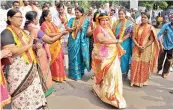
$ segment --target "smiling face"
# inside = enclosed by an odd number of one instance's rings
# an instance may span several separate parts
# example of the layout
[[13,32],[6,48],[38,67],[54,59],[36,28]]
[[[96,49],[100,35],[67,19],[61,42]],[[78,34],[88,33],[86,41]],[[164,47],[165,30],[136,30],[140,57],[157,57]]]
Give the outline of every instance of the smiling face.
[[119,11],[119,19],[121,20],[125,19],[125,13],[123,11]]
[[107,18],[103,18],[99,20],[101,21],[99,22],[102,27],[106,27],[109,21],[109,19]]
[[68,8],[67,11],[70,15],[72,12],[72,8]]
[[82,15],[82,14],[79,10],[75,10],[75,14],[77,19],[81,17]]

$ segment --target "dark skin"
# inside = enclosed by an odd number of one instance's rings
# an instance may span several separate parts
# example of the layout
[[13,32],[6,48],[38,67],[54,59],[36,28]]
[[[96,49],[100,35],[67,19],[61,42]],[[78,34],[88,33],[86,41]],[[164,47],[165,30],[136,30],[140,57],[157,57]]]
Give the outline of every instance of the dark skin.
[[[141,46],[139,45],[134,37],[133,38],[132,37],[133,41],[137,47],[140,52],[142,53],[143,52],[145,48],[149,47],[153,42],[154,41],[153,34],[154,33],[150,33],[153,35],[150,35],[149,39],[150,39],[145,45]],[[142,23],[141,28],[147,25],[148,25],[148,19],[146,15],[142,15]]]
[[[160,48],[161,46],[161,51],[165,50],[164,49],[164,45],[163,47],[162,42],[163,41],[159,40]],[[171,15],[171,26],[173,26],[173,12]],[[163,34],[167,34],[165,33],[167,32],[163,33]]]

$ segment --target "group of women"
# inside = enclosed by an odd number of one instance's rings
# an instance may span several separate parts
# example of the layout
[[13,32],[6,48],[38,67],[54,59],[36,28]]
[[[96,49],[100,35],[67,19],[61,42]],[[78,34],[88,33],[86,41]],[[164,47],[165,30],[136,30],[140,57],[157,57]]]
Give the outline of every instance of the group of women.
[[[150,73],[154,71],[157,64],[157,58],[159,50],[158,42],[157,42],[155,30],[152,25],[148,24],[149,17],[147,13],[142,13],[142,25],[135,25],[130,21],[125,18],[125,11],[122,9],[119,10],[119,20],[115,21],[113,27],[110,27],[109,22],[109,16],[104,13],[95,13],[92,21],[87,21],[83,8],[78,7],[75,10],[76,17],[71,19],[66,27],[66,31],[62,31],[53,23],[51,14],[49,10],[44,10],[40,19],[40,24],[41,28],[38,27],[38,17],[36,12],[34,11],[27,12],[26,19],[27,19],[24,30],[20,28],[22,21],[22,15],[20,11],[13,9],[9,10],[7,14],[8,22],[7,30],[6,28],[1,34],[1,48],[9,52],[5,55],[0,57],[5,57],[6,60],[10,60],[9,56],[11,56],[12,60],[8,67],[8,71],[5,72],[8,84],[9,92],[11,99],[12,108],[17,109],[38,109],[47,107],[45,96],[51,94],[53,90],[52,79],[56,81],[61,82],[66,80],[66,73],[64,68],[63,59],[64,56],[61,44],[61,38],[69,32],[68,45],[69,68],[68,73],[69,78],[76,80],[81,79],[84,74],[84,69],[90,70],[93,69],[94,73],[94,78],[93,91],[101,100],[118,108],[126,108],[126,102],[122,94],[123,85],[122,82],[122,73],[127,73],[129,69],[129,65],[131,62],[131,86],[135,85],[140,87],[146,84]],[[1,89],[2,93],[7,92],[5,77],[1,71]],[[1,107],[9,101],[9,97],[7,93],[1,97]]]

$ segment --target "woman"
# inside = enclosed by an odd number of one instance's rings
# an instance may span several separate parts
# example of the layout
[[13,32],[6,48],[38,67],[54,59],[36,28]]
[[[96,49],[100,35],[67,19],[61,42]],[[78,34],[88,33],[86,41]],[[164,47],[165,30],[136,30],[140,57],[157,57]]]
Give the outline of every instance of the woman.
[[[50,69],[50,64],[51,58],[49,50],[49,46],[47,45],[50,44],[54,43],[55,41],[60,39],[60,37],[62,37],[63,34],[58,35],[60,36],[51,37],[50,37],[45,34],[37,27],[38,21],[38,17],[37,12],[33,11],[30,11],[26,13],[26,17],[27,21],[25,24],[25,29],[29,31],[31,35],[32,36],[37,40],[37,44],[36,42],[38,49],[37,47],[37,51],[38,63],[40,64],[42,72],[43,72],[44,79],[46,83],[46,85],[48,89],[45,94],[46,96],[50,95],[53,91],[54,90],[52,81],[52,77]],[[43,35],[43,36],[40,35],[44,34]],[[46,44],[47,42],[48,44]]]
[[[64,67],[64,59],[63,55],[64,55],[63,53],[61,44],[60,39],[59,40],[58,40],[52,44],[50,44],[49,48],[51,56],[50,68],[51,70],[52,75],[52,79],[58,82],[61,82],[66,80],[66,75]],[[61,33],[59,28],[53,23],[51,22],[52,20],[51,12],[48,10],[44,10],[42,13],[42,15],[40,19],[40,22],[41,28],[47,36],[51,37],[60,36],[61,36],[60,38],[64,35],[67,34],[67,31],[65,31]]]
[[33,39],[24,32],[25,31],[19,28],[21,27],[23,18],[21,12],[18,10],[12,9],[8,11],[7,16],[8,20],[7,21],[8,26],[7,27],[1,34],[1,44],[3,49],[8,49],[12,52],[13,62],[9,67],[9,71],[7,74],[7,79],[9,90],[9,94],[11,95],[12,101],[11,100],[12,109],[44,109],[46,106],[46,99],[44,95],[40,81],[39,73],[37,68],[38,68],[35,54],[32,48],[33,44]]
[[[99,25],[98,20],[99,12],[95,12],[93,17],[94,18],[90,20],[90,25],[88,26],[87,33],[86,34],[88,38],[89,36],[89,50],[90,60],[90,64],[92,62],[92,57],[93,43],[94,42],[93,33],[94,29]],[[90,66],[91,66],[92,65],[90,65]]]
[[[7,87],[7,83],[5,78],[4,75],[3,70],[2,72],[3,68],[4,64],[3,66],[1,62],[1,68],[0,81],[0,95],[1,93],[0,98],[0,110],[7,104],[9,104],[11,102],[11,98],[8,93]],[[9,57],[13,54],[9,51],[10,50],[4,49],[0,51],[1,54],[0,59],[4,58],[4,59]],[[2,63],[3,60],[1,60]]]
[[87,29],[89,24],[89,21],[87,20],[85,20],[84,12],[83,8],[78,7],[78,8],[75,9],[75,12],[76,18],[72,18],[69,20],[67,30],[70,32],[68,40],[68,48],[69,66],[69,72],[68,76],[73,79],[75,80],[79,80],[84,74],[84,70],[86,67],[88,71],[90,71],[89,54],[89,40],[86,36]]
[[131,38],[130,38],[133,27],[133,23],[125,18],[126,13],[124,9],[120,9],[118,13],[119,13],[119,19],[115,22],[114,23],[112,29],[113,33],[115,33],[116,38],[120,40],[122,40],[122,42],[120,42],[121,46],[123,47],[126,52],[121,58],[121,63],[120,61],[122,73],[125,74],[125,73],[127,74],[129,70],[129,65],[132,52],[132,42]]
[[122,41],[116,40],[116,39],[112,31],[109,27],[108,25],[109,19],[107,15],[108,14],[102,13],[99,16],[99,22],[100,26],[99,26],[95,29],[93,33],[94,37],[94,47],[92,55],[92,59],[93,59],[92,65],[95,75],[95,81],[93,86],[93,90],[100,98],[103,102],[110,104],[118,108],[124,108],[126,107],[126,103],[122,95],[123,84],[122,83],[122,75],[120,65],[119,57],[123,55],[125,51],[122,48],[118,43]]
[[[150,72],[155,72],[157,68],[156,69],[157,63],[159,52],[159,45],[157,40],[156,40],[157,38],[155,29],[152,25],[148,23],[150,18],[150,15],[146,13],[142,13],[142,20],[141,18],[142,24],[140,25],[136,25],[134,29],[133,36],[133,41],[135,45],[133,49],[132,59],[131,68],[131,86],[135,85],[136,86],[143,87],[141,86],[147,85],[147,81],[149,77]],[[152,46],[153,42],[154,44],[152,48]]]

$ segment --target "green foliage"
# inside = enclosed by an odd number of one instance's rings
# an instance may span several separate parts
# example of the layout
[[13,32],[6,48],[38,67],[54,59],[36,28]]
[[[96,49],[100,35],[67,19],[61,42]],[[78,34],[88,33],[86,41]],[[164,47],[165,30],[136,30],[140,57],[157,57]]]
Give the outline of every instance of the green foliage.
[[173,1],[166,1],[168,5],[168,7],[169,7],[173,6]]
[[[139,6],[142,6],[147,8],[148,9],[153,9],[154,7],[153,8],[154,4],[160,8],[158,9],[167,9],[168,5],[169,4],[165,1],[139,1]],[[157,9],[157,8],[156,7],[156,9]]]
[[158,5],[160,9],[167,9],[168,5],[168,3],[164,1],[160,2],[158,2]]
[[89,7],[91,6],[91,2],[89,1],[80,1],[78,2],[80,7],[84,8],[84,11],[87,12]]
[[148,10],[149,10],[153,8],[154,1],[139,1],[139,6],[147,7],[145,8]]

